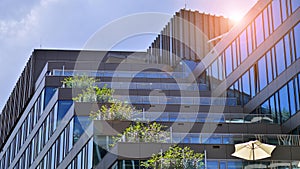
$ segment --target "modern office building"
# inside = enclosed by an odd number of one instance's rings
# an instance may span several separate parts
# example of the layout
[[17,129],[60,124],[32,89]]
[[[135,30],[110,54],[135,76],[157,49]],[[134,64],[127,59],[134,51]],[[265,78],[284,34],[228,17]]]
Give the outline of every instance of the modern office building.
[[[300,0],[259,0],[238,24],[233,25],[225,18],[181,9],[170,21],[146,52],[54,50],[35,49],[0,115],[0,169],[47,168],[62,168],[75,169],[88,168],[136,169],[140,168],[140,162],[173,145],[188,146],[197,152],[206,152],[205,166],[209,169],[272,168],[300,168],[300,24]],[[90,118],[90,114],[106,102],[73,100],[81,90],[63,85],[62,81],[67,77],[71,77],[76,75],[85,75],[99,79],[95,84],[100,87],[106,86],[115,90],[114,97],[132,105],[142,112],[125,120],[96,120]],[[124,139],[113,147],[109,147],[114,137],[136,121],[146,122],[153,121],[165,125],[171,137],[163,142],[129,142]],[[277,145],[270,157],[262,160],[248,161],[237,158],[231,155],[235,150],[234,145],[252,140],[259,140],[264,143]]]

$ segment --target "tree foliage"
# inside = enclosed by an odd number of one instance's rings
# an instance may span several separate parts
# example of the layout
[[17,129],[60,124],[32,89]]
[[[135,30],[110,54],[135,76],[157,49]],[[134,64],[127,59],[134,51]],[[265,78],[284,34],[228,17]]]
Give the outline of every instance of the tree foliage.
[[161,152],[157,154],[153,154],[152,157],[148,160],[144,162],[142,162],[142,166],[146,168],[161,169],[175,169],[173,168],[180,169],[195,169],[200,168],[203,164],[203,162],[202,162],[204,154],[198,153],[196,153],[188,147],[180,148],[182,147],[175,146],[171,146],[165,153]]
[[134,107],[128,104],[115,99],[108,101],[109,104],[102,105],[100,109],[95,112],[93,111],[90,113],[90,117],[95,120],[127,120],[132,118],[133,113],[139,113],[140,111],[135,109]]
[[133,113],[138,113],[139,111],[129,104],[114,98],[113,97],[114,90],[109,88],[105,85],[101,88],[100,88],[94,84],[98,81],[94,78],[83,76],[76,76],[72,77],[67,77],[62,81],[64,86],[70,88],[77,88],[82,89],[82,93],[80,93],[75,97],[71,98],[77,102],[88,102],[105,103],[96,111],[91,111],[90,114],[91,119],[96,120],[123,120],[131,118]]
[[112,146],[121,141],[124,142],[140,142],[157,143],[157,142],[161,143],[168,142],[166,141],[170,139],[170,132],[163,130],[164,129],[167,127],[155,122],[153,123],[149,123],[145,124],[140,122],[136,122],[136,124],[132,125],[131,125],[127,128],[125,130],[123,133],[124,134],[119,134],[118,136],[113,138],[114,142],[113,140],[114,144]]
[[78,94],[77,97],[73,97],[73,100],[79,102],[99,102],[104,103],[109,102],[112,100],[112,96],[114,92],[114,90],[106,87],[108,85],[104,85],[104,87],[100,88],[97,86],[91,86],[86,88],[82,90],[82,93]]
[[97,81],[95,78],[89,77],[85,75],[81,76],[77,76],[69,77],[65,78],[62,82],[64,87],[69,88],[81,88],[83,89],[88,88],[92,86],[95,86],[95,84]]

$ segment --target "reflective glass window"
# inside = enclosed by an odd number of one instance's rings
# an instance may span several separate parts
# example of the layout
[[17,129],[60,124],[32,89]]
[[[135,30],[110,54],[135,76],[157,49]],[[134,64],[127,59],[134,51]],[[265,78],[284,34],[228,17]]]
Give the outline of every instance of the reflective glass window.
[[32,125],[31,121],[32,117],[31,118],[32,114],[32,111],[30,111],[27,117],[27,135],[26,133],[27,137],[30,133],[31,131],[31,125]]
[[250,68],[249,73],[250,77],[250,81],[251,93],[251,97],[254,97],[256,95],[255,86],[255,79],[254,72],[254,68],[252,68],[254,67]]
[[294,83],[293,85],[294,80],[291,80],[288,84],[289,101],[290,105],[290,109],[291,115],[294,115],[296,112],[295,95],[295,91],[294,88],[295,90]]
[[276,58],[277,74],[278,75],[282,73],[285,69],[285,60],[284,51],[283,42],[281,39],[275,46]]
[[228,76],[232,71],[232,61],[231,50],[231,46],[229,46],[225,51],[225,55],[226,69],[226,76]]
[[296,58],[300,58],[300,24],[298,23],[294,28],[294,36],[295,44],[296,54]]
[[218,167],[218,161],[207,161],[207,169],[217,169]]
[[278,123],[279,121],[278,120],[276,108],[275,103],[274,96],[271,96],[269,100],[270,107],[270,111],[272,116],[272,118],[274,121],[274,123]]
[[249,94],[251,94],[250,90],[251,92],[250,86],[249,75],[249,71],[248,71],[242,76],[242,80],[243,96],[243,100],[244,100],[243,102],[244,104],[248,102],[250,99],[251,95]]
[[279,94],[280,106],[280,111],[282,119],[283,122],[287,120],[290,116],[289,105],[288,96],[288,92],[286,84],[284,87],[279,90]]
[[224,79],[224,63],[223,65],[224,61],[224,55],[223,55],[219,57],[218,58],[218,69],[219,73],[218,71],[219,79],[222,80]]
[[58,152],[59,156],[59,163],[63,160],[64,144],[63,145],[64,141],[64,132],[60,135],[59,139],[60,137],[59,142],[59,154]]
[[56,155],[55,157],[56,153],[55,144],[54,144],[51,149],[51,163],[50,168],[55,168],[55,163],[56,159],[55,161],[56,157]]
[[272,62],[270,52],[267,52],[265,58],[266,56],[267,67],[267,71],[268,83],[270,83],[273,79],[273,74],[272,70],[273,72],[272,65],[273,65]]
[[289,35],[288,33],[285,37],[284,35],[284,41],[285,49],[284,47],[285,51],[285,55],[287,67],[291,65],[291,60],[292,60],[290,52],[291,52],[290,47]]
[[44,108],[46,107],[54,94],[56,90],[56,88],[54,87],[46,87],[45,89],[44,104],[45,105]]
[[46,144],[49,138],[49,128],[50,120],[48,115],[45,121],[45,134],[44,132],[45,138],[45,142]]
[[282,21],[281,20],[281,13],[280,8],[281,10],[280,5],[280,0],[273,0],[272,3],[272,10],[273,22],[274,30],[280,25]]
[[261,109],[260,113],[263,114],[270,114],[270,110],[269,106],[270,108],[269,100],[267,100],[261,105]]
[[227,164],[227,169],[242,169],[243,167],[243,165],[241,161],[228,161]]
[[236,49],[237,51],[236,45],[236,41],[232,42],[232,46],[231,44],[232,48],[232,54],[233,66],[233,70],[235,70],[237,66],[238,62],[237,54]]
[[295,55],[296,49],[295,50],[294,40],[293,31],[291,31],[290,33],[289,31],[289,35],[290,41],[289,39],[290,48],[290,52],[292,63],[296,60],[296,53]]
[[212,64],[211,68],[212,66],[212,71],[211,74],[212,72],[212,77],[216,78],[217,80],[218,78],[218,67],[217,60],[215,60]]
[[273,26],[272,15],[272,11],[271,4],[269,4],[267,8],[268,10],[268,17],[269,25],[270,35],[273,31]]
[[265,57],[262,57],[258,62],[258,67],[259,81],[259,85],[261,91],[267,84],[267,79],[266,66]]
[[245,60],[246,59],[248,54],[247,53],[247,41],[246,30],[244,30],[239,37],[240,51],[241,62]]
[[287,3],[286,2],[288,1],[284,0],[281,0],[281,5],[282,19],[283,21],[286,20],[287,16]]
[[296,78],[294,79],[295,85],[295,93],[296,107],[297,107],[296,110],[299,111],[300,109],[300,97],[299,99],[300,95],[299,91],[300,93],[299,88],[299,81],[298,80],[300,79]]
[[266,39],[269,35],[269,22],[268,17],[269,19],[268,14],[268,8],[266,8],[263,12],[263,18],[264,32],[264,33]]
[[298,7],[299,9],[300,5],[300,1],[298,0],[291,0],[292,10],[292,12],[295,12]]
[[220,165],[219,169],[226,169],[226,161],[220,161]]
[[259,46],[263,41],[264,40],[264,36],[263,31],[264,31],[263,27],[262,18],[262,14],[260,14],[255,20],[255,25],[256,41],[256,45]]
[[277,71],[276,64],[275,49],[274,46],[271,50],[271,56],[272,62],[273,74],[273,78],[274,80],[277,76],[277,72],[276,74]]
[[68,150],[69,151],[72,149],[73,145],[73,138],[74,124],[74,119],[72,119],[69,124],[69,137],[68,142],[69,140],[68,147],[69,145]]
[[60,100],[62,101],[58,101],[58,109],[57,113],[58,111],[57,118],[57,122],[59,123],[63,118],[71,106],[73,102],[74,101],[66,100]]
[[87,128],[91,121],[89,117],[87,116],[75,116],[74,119],[74,128],[73,133],[74,137],[72,138],[74,139],[73,142],[74,145]]
[[[93,157],[92,158],[93,152],[93,137],[88,143],[87,151],[87,155],[88,155],[87,159],[92,159]],[[94,160],[88,160],[87,163],[87,169],[92,169],[93,165],[92,161]]]
[[51,112],[52,114],[53,112],[53,127],[52,130],[53,128],[52,133],[56,130],[57,124],[57,114],[58,104],[56,104],[54,108]]
[[279,95],[277,91],[274,95],[275,106],[278,120],[280,122],[282,122],[282,117],[280,109]]
[[250,25],[247,27],[247,37],[248,41],[247,39],[248,49],[248,54],[251,54],[252,52],[253,47],[252,42],[252,29]]

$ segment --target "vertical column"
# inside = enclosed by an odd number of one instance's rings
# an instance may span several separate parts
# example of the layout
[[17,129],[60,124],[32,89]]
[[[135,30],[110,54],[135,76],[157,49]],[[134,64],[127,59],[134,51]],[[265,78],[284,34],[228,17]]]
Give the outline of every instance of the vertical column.
[[202,14],[198,13],[198,11],[196,11],[195,14],[195,30],[196,28],[195,33],[195,48],[196,48],[195,50],[196,54],[195,59],[196,61],[200,60],[203,56],[202,51],[203,53],[203,42],[202,44],[203,35],[202,31],[203,29],[202,18]]
[[195,60],[195,49],[196,51],[195,42],[195,12],[191,12],[190,10],[189,15],[189,53],[190,57],[189,57],[191,60]]
[[189,42],[190,37],[189,28],[189,13],[191,12],[187,11],[183,11],[183,37],[184,53],[183,58],[188,59],[190,59]]
[[170,32],[171,34],[170,30],[171,26],[170,27],[171,23],[169,21],[168,24],[166,28],[166,37],[165,35],[166,39],[166,51],[167,61],[169,62],[166,62],[170,65],[171,65],[171,61],[170,56],[171,56],[170,51],[170,36],[171,38]]
[[165,26],[161,33],[162,37],[161,35],[162,41],[162,46],[161,44],[162,48],[162,53],[161,51],[162,55],[162,62],[163,64],[167,64],[167,54],[166,50],[167,46],[166,37],[166,28]]

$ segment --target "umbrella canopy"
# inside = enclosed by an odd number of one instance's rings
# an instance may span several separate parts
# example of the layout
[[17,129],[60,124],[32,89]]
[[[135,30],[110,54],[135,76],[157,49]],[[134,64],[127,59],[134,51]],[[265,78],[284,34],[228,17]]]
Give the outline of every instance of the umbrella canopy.
[[231,155],[233,156],[247,160],[257,160],[266,158],[271,157],[272,150],[273,151],[276,147],[277,146],[266,144],[264,144],[257,140],[253,141],[251,141],[244,143],[236,144],[235,147],[235,152]]

